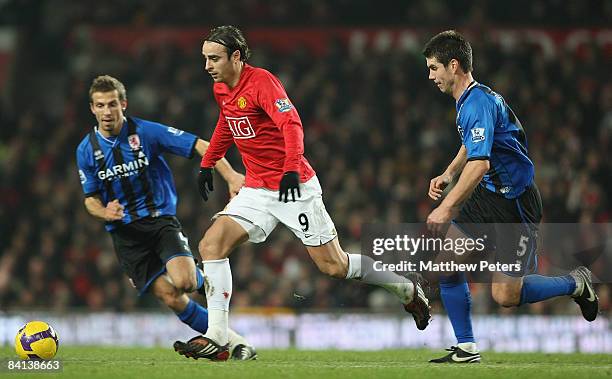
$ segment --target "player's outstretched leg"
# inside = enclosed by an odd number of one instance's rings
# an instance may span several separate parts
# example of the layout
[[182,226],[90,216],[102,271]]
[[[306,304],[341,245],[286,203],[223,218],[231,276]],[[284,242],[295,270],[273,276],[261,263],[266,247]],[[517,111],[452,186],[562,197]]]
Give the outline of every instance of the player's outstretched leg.
[[[564,276],[551,277],[534,274],[523,277],[521,282],[514,279],[514,283],[505,278],[506,283],[502,280],[494,280],[492,287],[492,293],[494,298],[500,305],[508,307],[517,306],[528,303],[534,303],[560,296],[571,296],[580,307],[583,317],[589,322],[596,319],[598,312],[598,298],[594,290],[591,273],[586,267],[580,266]],[[503,280],[502,274],[496,276]]]
[[348,279],[354,279],[369,284],[380,286],[396,296],[404,306],[404,309],[412,315],[419,330],[424,330],[429,324],[431,317],[429,301],[424,292],[423,287],[426,287],[426,281],[421,275],[416,273],[410,274],[408,279],[393,272],[388,271],[378,272],[373,269],[375,263],[373,259],[367,256],[356,254],[351,254],[345,253],[348,257],[348,271],[346,277]]
[[320,246],[306,246],[309,254],[319,269],[324,273],[337,278],[353,279],[384,288],[396,296],[404,306],[405,310],[413,315],[418,329],[423,330],[427,327],[431,318],[429,302],[422,288],[424,281],[420,276],[414,276],[413,280],[404,277],[392,272],[378,272],[373,269],[374,263],[373,259],[364,255],[346,253],[341,249],[337,237],[327,243]]

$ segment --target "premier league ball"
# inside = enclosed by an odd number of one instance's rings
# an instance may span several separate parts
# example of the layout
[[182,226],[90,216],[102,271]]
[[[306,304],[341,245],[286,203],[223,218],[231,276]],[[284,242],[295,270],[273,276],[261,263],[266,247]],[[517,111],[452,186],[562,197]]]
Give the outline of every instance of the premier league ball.
[[19,330],[15,338],[15,349],[18,356],[22,359],[43,359],[48,360],[53,358],[57,352],[59,344],[59,339],[54,329],[44,321],[30,321]]

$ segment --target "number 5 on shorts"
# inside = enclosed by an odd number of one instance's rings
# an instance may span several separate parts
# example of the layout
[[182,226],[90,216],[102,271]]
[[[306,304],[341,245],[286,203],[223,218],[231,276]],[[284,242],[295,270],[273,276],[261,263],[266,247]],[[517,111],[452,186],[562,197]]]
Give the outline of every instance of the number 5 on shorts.
[[521,235],[519,242],[519,250],[517,250],[516,255],[520,257],[524,255],[527,249],[527,244],[529,240],[529,237],[524,235]]

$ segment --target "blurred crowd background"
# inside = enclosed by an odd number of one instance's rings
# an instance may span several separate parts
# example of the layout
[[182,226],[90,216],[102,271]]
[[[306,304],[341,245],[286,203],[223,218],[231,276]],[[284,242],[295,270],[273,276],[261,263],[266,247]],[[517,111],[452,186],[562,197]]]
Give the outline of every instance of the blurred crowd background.
[[[515,1],[511,2],[463,1],[377,1],[375,11],[369,1],[316,1],[270,2],[258,0],[228,2],[160,1],[111,1],[94,3],[62,0],[34,1],[0,1],[0,24],[16,33],[16,43],[2,90],[0,123],[0,309],[45,309],[130,310],[142,307],[161,307],[152,296],[139,297],[119,268],[108,236],[101,223],[86,213],[75,163],[75,147],[96,121],[89,111],[87,92],[93,77],[107,73],[121,79],[127,87],[129,115],[162,122],[210,139],[218,114],[197,42],[190,51],[168,44],[140,44],[128,53],[110,44],[100,44],[85,30],[95,28],[103,34],[106,27],[200,27],[205,32],[209,26],[232,23],[241,26],[247,35],[259,27],[278,27],[278,38],[283,38],[283,31],[299,26],[418,28],[421,46],[434,33],[455,27],[469,35],[474,51],[475,78],[503,95],[525,126],[544,204],[544,222],[611,222],[612,83],[609,74],[611,52],[593,38],[579,50],[561,49],[551,57],[526,38],[510,50],[501,48],[486,32],[503,26],[520,30],[533,27],[563,29],[610,27],[612,1]],[[420,50],[373,50],[363,54],[351,54],[346,45],[333,38],[323,41],[325,53],[315,56],[303,45],[282,53],[266,44],[252,45],[254,65],[267,68],[282,80],[304,124],[306,156],[317,172],[323,188],[325,204],[336,225],[344,250],[358,252],[362,225],[366,222],[422,222],[434,205],[426,196],[429,180],[441,173],[459,148],[453,100],[431,84]],[[300,242],[281,225],[265,244],[241,246],[231,257],[234,282],[233,306],[336,310],[340,308],[399,309],[396,302],[379,289],[327,278],[317,271]],[[179,217],[196,252],[199,239],[210,224],[210,217],[224,206],[228,198],[219,176],[213,200],[203,204],[196,191],[197,160],[169,157],[179,194]],[[492,302],[487,285],[473,284],[475,312],[579,313],[572,301],[556,301],[504,311]],[[603,313],[610,312],[610,284],[598,284]],[[234,147],[227,157],[238,170],[244,170]],[[540,270],[547,270],[545,257]]]

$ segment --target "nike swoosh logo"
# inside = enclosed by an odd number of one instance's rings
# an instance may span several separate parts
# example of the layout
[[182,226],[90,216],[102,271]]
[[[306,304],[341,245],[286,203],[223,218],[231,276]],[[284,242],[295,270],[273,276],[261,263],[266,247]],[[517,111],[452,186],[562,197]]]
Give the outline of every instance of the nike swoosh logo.
[[589,298],[586,299],[590,302],[594,302],[596,300],[596,296],[594,291],[588,286],[587,287],[588,291],[589,289],[590,294]]
[[471,360],[475,358],[475,356],[473,355],[465,357],[458,357],[456,353],[451,356],[451,359],[456,362],[463,362]]

